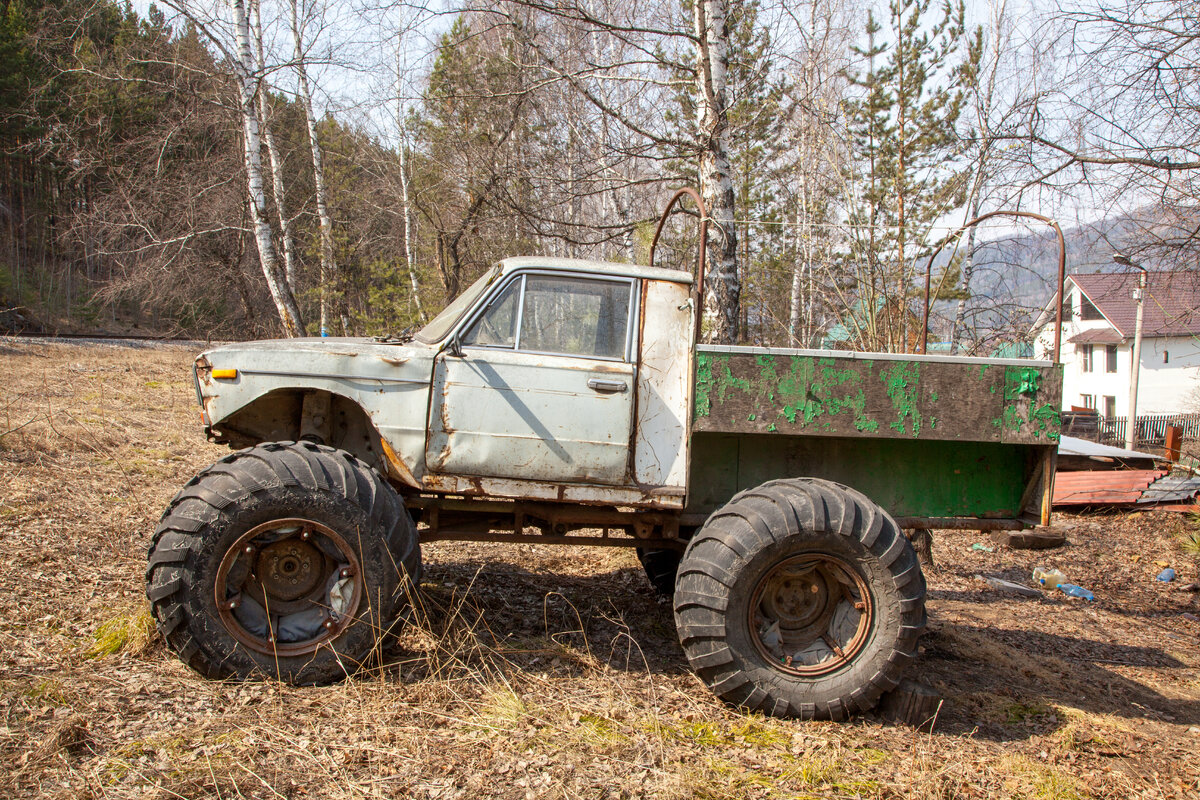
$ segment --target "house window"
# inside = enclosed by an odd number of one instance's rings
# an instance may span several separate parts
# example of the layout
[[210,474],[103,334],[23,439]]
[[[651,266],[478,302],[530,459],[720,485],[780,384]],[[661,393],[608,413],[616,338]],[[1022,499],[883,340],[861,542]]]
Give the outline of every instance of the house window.
[[1169,352],[1167,351],[1163,351],[1162,358],[1162,363],[1167,364],[1169,361]]
[[1106,373],[1113,373],[1117,372],[1117,345],[1106,345]]
[[1091,409],[1096,409],[1095,400],[1095,396],[1091,394],[1080,394],[1081,402],[1084,408]]
[[1093,371],[1094,345],[1090,344],[1085,344],[1080,347],[1081,353],[1081,371],[1087,373]]
[[1072,295],[1068,294],[1064,297],[1061,307],[1061,317],[1064,324],[1069,323],[1072,319],[1073,312]]
[[1105,319],[1099,311],[1087,297],[1081,297],[1081,319],[1085,321],[1092,321]]
[[1116,416],[1116,400],[1115,396],[1103,396],[1104,416],[1111,419]]

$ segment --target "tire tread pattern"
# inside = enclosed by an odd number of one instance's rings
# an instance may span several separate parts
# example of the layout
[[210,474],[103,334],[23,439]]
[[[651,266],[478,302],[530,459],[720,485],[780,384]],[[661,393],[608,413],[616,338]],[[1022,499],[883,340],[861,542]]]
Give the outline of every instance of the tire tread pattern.
[[[713,515],[691,540],[679,568],[674,604],[679,639],[691,665],[703,682],[726,702],[775,716],[842,720],[852,713],[870,711],[883,693],[895,687],[913,658],[925,624],[925,583],[914,551],[891,517],[861,493],[832,481],[802,478],[774,480],[739,493]],[[852,536],[886,574],[885,584],[894,600],[890,616],[881,608],[875,609],[879,627],[853,664],[832,680],[803,680],[778,670],[772,670],[779,679],[757,680],[754,664],[766,664],[757,652],[739,653],[731,640],[729,615],[738,603],[737,596],[753,589],[738,577],[755,556],[792,538],[817,539],[826,536]],[[886,629],[881,628],[884,616],[895,622]]]
[[[406,605],[405,588],[419,585],[421,568],[419,543],[411,520],[398,494],[387,485],[377,470],[347,452],[310,442],[270,442],[228,454],[192,478],[167,506],[154,533],[149,547],[146,577],[148,597],[159,632],[173,651],[195,671],[209,678],[248,677],[244,670],[232,665],[233,653],[213,653],[196,638],[194,613],[184,597],[205,529],[226,514],[231,507],[283,487],[331,495],[357,505],[370,521],[371,535],[380,535],[400,577],[399,590],[390,597],[365,599],[374,606],[374,623],[386,629]],[[316,674],[296,682],[321,683],[338,679],[345,674]]]

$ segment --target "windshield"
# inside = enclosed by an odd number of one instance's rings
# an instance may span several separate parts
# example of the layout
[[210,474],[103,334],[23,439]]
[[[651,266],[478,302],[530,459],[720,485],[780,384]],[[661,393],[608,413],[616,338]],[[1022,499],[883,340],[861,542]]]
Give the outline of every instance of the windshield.
[[436,343],[445,337],[468,309],[472,307],[479,298],[500,275],[501,267],[497,264],[448,305],[425,327],[416,335],[416,339],[427,344]]

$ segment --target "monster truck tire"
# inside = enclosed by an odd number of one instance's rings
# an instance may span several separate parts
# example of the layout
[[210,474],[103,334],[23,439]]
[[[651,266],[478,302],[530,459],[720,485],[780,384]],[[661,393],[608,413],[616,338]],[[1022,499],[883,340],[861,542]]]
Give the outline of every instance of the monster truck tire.
[[890,516],[861,493],[829,481],[813,479],[776,480],[740,493],[713,515],[690,542],[679,569],[673,604],[679,637],[693,670],[716,694],[730,704],[777,716],[839,720],[872,709],[883,693],[895,687],[914,655],[917,641],[925,625],[925,582],[913,549]]
[[675,588],[676,576],[682,556],[679,550],[637,548],[637,555],[650,584],[658,597],[669,598],[673,596]]
[[385,483],[377,471],[346,452],[309,442],[262,444],[225,457],[197,475],[176,496],[164,513],[148,551],[147,592],[158,629],[170,647],[194,670],[208,677],[243,679],[273,677],[296,684],[327,684],[351,674],[378,652],[406,614],[420,577],[420,549],[414,526],[397,493]]

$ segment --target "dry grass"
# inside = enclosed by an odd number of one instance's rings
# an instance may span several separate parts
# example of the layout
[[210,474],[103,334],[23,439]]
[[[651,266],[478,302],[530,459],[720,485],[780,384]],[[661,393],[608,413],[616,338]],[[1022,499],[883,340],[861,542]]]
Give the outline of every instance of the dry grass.
[[[1194,797],[1198,791],[1200,727],[1200,626],[1181,615],[1197,612],[1195,597],[1153,581],[1157,560],[1172,560],[1183,584],[1195,580],[1195,564],[1178,553],[1183,521],[1163,515],[1066,518],[1071,546],[1051,554],[970,551],[975,534],[941,532],[935,539],[939,568],[930,573],[932,633],[924,640],[919,672],[948,700],[932,735],[866,718],[842,725],[793,723],[737,713],[718,704],[685,668],[668,608],[655,601],[630,552],[578,548],[450,544],[428,545],[418,620],[384,651],[385,666],[334,687],[297,689],[271,683],[229,684],[204,681],[184,668],[149,630],[142,584],[146,546],[158,514],[181,484],[224,451],[203,442],[187,369],[191,351],[0,342],[0,741],[0,796],[59,798],[459,798],[1015,797],[1019,798]],[[1094,606],[1052,599],[1029,601],[995,593],[972,578],[977,571],[1018,578],[1046,560],[1098,593]]]

